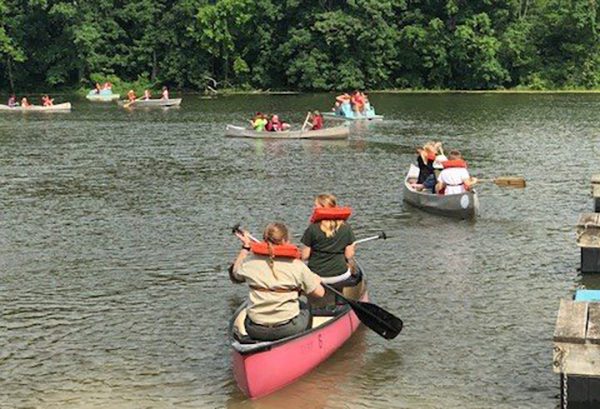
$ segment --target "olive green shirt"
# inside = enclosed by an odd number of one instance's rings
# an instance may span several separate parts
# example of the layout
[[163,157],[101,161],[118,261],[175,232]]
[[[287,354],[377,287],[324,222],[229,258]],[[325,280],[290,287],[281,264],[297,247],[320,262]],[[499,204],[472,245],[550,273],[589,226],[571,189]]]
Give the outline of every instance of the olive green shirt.
[[[275,276],[267,263],[268,257],[250,254],[243,262],[239,269],[233,273],[236,279],[245,281],[250,287],[249,298],[248,316],[254,323],[263,325],[276,324],[287,321],[297,316],[300,312],[298,299],[300,294],[293,289],[301,289],[306,295],[313,292],[319,287],[321,280],[300,259],[276,258],[274,262]],[[288,289],[292,291],[286,292],[262,291],[251,288],[256,287],[267,289]]]
[[325,277],[331,277],[343,274],[348,270],[347,262],[344,253],[347,246],[352,244],[356,240],[353,231],[348,223],[343,223],[333,236],[328,238],[320,228],[320,223],[318,222],[310,225],[305,231],[301,241],[306,246],[311,248],[310,257],[308,261],[308,267],[314,272],[320,276]]

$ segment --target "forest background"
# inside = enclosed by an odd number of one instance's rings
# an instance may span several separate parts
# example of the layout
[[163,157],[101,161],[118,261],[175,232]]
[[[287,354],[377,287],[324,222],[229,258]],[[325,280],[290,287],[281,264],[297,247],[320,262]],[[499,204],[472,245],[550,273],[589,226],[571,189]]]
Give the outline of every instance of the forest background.
[[598,5],[595,0],[540,0],[478,1],[456,0],[216,0],[0,0],[0,90],[31,90],[65,88],[91,88],[96,81],[108,80],[149,85],[166,84],[174,88],[203,91],[212,88],[314,91],[376,89],[591,89],[600,88],[600,44],[598,31]]

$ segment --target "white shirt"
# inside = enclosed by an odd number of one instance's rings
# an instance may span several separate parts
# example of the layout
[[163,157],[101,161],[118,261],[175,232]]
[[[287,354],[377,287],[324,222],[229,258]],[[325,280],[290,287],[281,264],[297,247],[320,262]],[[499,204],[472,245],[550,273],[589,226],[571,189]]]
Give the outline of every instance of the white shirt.
[[466,168],[453,167],[445,169],[440,173],[438,178],[438,182],[443,182],[446,186],[445,191],[445,195],[452,194],[458,194],[462,193],[466,191],[464,184],[464,181],[468,180],[470,176]]

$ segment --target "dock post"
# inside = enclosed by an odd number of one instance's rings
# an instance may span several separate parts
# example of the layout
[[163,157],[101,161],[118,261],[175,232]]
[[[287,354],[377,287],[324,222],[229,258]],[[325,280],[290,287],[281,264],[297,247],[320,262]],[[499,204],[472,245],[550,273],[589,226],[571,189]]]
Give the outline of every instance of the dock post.
[[584,213],[580,215],[577,224],[577,244],[581,249],[581,273],[596,273],[600,272],[600,213]]
[[560,383],[561,387],[561,408],[600,408],[600,291],[587,290],[579,292],[573,300],[561,299],[554,335],[553,371],[561,375]]
[[591,195],[592,193],[594,212],[600,212],[600,174],[597,174],[592,176],[591,181]]

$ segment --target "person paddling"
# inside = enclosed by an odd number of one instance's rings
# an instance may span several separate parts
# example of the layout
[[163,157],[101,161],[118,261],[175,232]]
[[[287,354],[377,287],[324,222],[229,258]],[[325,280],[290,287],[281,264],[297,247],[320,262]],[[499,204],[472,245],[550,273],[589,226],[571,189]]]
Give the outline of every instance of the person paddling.
[[264,341],[271,341],[287,337],[301,332],[311,327],[312,319],[308,305],[305,301],[300,299],[299,292],[321,299],[325,293],[319,276],[312,272],[300,259],[300,250],[289,242],[288,228],[283,223],[271,223],[264,228],[263,242],[254,243],[247,231],[235,233],[242,243],[242,248],[229,270],[230,280],[235,283],[247,283],[249,287],[249,304],[244,325],[249,336],[254,339]]
[[352,211],[347,207],[338,207],[336,197],[331,194],[320,194],[315,199],[313,213],[310,220],[310,224],[304,233],[301,241],[305,246],[302,251],[302,258],[308,261],[308,267],[322,278],[323,282],[329,284],[338,284],[347,280],[353,275],[350,267],[355,254],[355,248],[354,244],[355,238],[352,228],[346,221],[350,216]]
[[42,106],[48,107],[46,106],[52,106],[53,104],[53,99],[51,99],[48,95],[44,95],[42,98]]
[[311,130],[319,130],[323,128],[323,117],[320,113],[319,111],[315,110],[311,115]]
[[448,160],[442,163],[444,169],[440,172],[436,189],[437,193],[442,193],[446,195],[453,194],[459,194],[471,189],[473,185],[477,184],[477,179],[471,177],[467,169],[467,164],[464,160],[460,151],[456,150],[449,151]]
[[137,98],[134,90],[129,90],[127,94],[127,97],[130,103],[133,103]]
[[165,100],[169,100],[169,92],[167,87],[165,86],[163,86],[162,90],[162,94],[161,99]]

